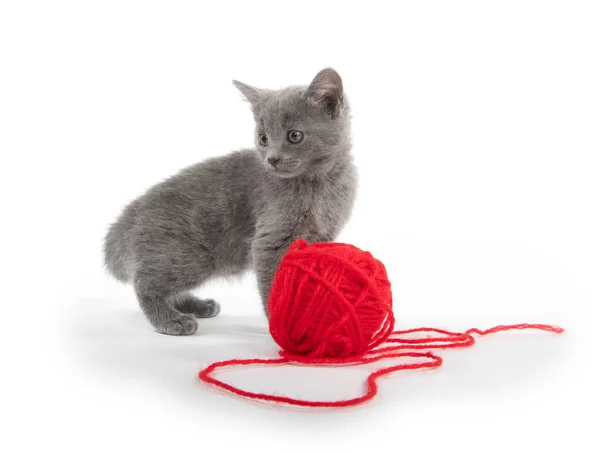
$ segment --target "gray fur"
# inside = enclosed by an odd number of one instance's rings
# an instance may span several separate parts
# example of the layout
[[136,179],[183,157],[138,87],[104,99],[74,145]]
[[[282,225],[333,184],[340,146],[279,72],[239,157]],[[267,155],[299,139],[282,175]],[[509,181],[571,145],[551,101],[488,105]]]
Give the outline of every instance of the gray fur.
[[[153,187],[128,205],[109,231],[105,240],[105,264],[114,277],[124,282],[132,282],[141,307],[150,322],[159,332],[175,335],[193,334],[197,329],[196,317],[211,317],[219,313],[219,305],[212,300],[199,299],[189,293],[210,278],[237,274],[251,267],[256,271],[259,290],[267,316],[267,301],[274,275],[283,254],[294,240],[303,237],[310,242],[333,241],[349,218],[356,192],[356,175],[350,152],[351,146],[349,108],[339,75],[331,68],[320,71],[309,86],[294,86],[279,90],[264,90],[233,81],[250,103],[256,123],[256,148],[239,151],[193,165]],[[300,143],[289,143],[286,138],[290,130],[299,130],[305,135]],[[268,146],[262,146],[258,139],[262,133],[268,137]]]

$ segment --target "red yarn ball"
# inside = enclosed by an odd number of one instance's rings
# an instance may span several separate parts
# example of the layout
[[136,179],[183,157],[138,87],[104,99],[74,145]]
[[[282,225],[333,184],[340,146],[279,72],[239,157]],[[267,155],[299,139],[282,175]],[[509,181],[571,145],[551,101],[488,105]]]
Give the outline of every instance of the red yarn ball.
[[283,258],[275,276],[268,304],[270,333],[287,356],[305,356],[313,359],[342,358],[363,354],[386,340],[394,326],[391,287],[384,265],[370,254],[351,245],[339,243],[319,243],[307,244],[306,240],[300,239],[292,244]]

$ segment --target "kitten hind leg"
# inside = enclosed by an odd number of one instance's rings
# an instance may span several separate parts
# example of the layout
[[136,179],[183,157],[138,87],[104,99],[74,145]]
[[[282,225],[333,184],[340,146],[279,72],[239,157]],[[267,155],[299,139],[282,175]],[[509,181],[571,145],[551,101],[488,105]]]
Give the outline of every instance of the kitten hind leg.
[[137,273],[134,279],[134,285],[138,300],[143,311],[147,318],[156,330],[161,333],[171,335],[191,335],[197,331],[198,324],[193,315],[183,313],[174,308],[168,301],[172,299],[172,295],[167,293],[165,289],[168,285],[160,279],[146,277]]
[[201,299],[189,293],[185,293],[176,297],[174,303],[174,307],[180,312],[193,315],[197,318],[209,318],[217,316],[220,311],[220,305],[215,301],[211,299]]

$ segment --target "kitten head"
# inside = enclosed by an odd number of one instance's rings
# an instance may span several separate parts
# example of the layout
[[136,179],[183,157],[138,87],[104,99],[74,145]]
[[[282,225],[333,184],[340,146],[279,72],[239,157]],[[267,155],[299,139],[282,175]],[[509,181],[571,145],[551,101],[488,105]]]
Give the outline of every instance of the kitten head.
[[328,68],[319,72],[308,86],[292,86],[279,90],[259,89],[237,81],[233,82],[251,104],[256,124],[256,146],[266,169],[274,175],[284,178],[293,178],[301,175],[314,176],[326,174],[339,163],[347,160],[350,149],[350,122],[349,107],[343,92],[342,80],[335,70]]

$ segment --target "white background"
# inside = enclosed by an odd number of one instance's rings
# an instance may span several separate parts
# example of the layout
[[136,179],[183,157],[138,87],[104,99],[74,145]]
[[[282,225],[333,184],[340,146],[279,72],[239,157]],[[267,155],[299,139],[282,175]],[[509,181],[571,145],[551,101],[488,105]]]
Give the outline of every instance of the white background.
[[[572,1],[332,2],[140,2],[120,1],[3,1],[0,5],[0,110],[2,282],[1,441],[4,451],[197,451],[259,448],[263,451],[375,451],[597,451],[597,414],[582,413],[598,404],[596,358],[600,263],[599,166],[599,17],[597,3]],[[398,374],[383,380],[378,398],[365,406],[342,411],[310,411],[261,405],[215,391],[196,381],[197,370],[215,360],[275,355],[277,350],[267,333],[252,274],[233,282],[214,282],[198,292],[218,299],[224,307],[219,319],[202,321],[197,335],[185,339],[154,334],[137,306],[131,289],[110,279],[102,267],[101,243],[105,230],[126,203],[163,178],[192,163],[252,144],[253,125],[249,109],[231,83],[231,78],[267,88],[306,83],[326,65],[339,70],[353,109],[354,152],[360,172],[360,191],[352,218],[339,239],[370,251],[386,264],[393,286],[398,328],[429,325],[459,330],[505,323],[544,322],[565,326],[566,334],[516,333],[481,339],[473,349],[444,352],[445,366],[435,371]],[[249,369],[226,377],[245,388],[313,398],[344,398],[360,393],[365,368],[310,369]]]

